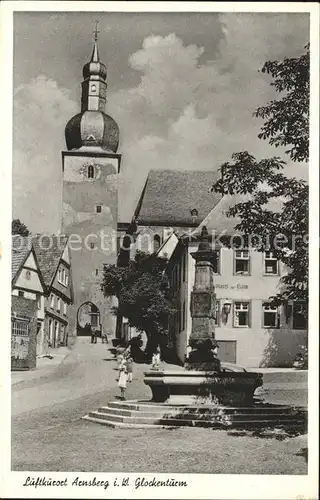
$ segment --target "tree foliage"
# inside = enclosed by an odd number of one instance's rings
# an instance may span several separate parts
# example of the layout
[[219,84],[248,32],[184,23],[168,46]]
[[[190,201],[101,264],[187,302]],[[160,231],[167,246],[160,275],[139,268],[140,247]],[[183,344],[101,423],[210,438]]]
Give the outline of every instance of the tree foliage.
[[18,219],[14,219],[13,221],[12,219],[12,235],[18,235],[25,236],[29,236],[30,232],[25,224]]
[[156,345],[165,343],[168,329],[168,321],[169,315],[175,312],[173,305],[169,297],[169,287],[167,279],[164,273],[167,263],[166,259],[158,257],[154,254],[147,254],[143,252],[137,251],[134,260],[130,260],[127,267],[118,267],[114,265],[105,266],[103,279],[101,284],[101,288],[105,296],[116,296],[118,299],[118,306],[113,308],[113,314],[120,314],[127,319],[130,326],[136,328],[138,331],[145,332],[148,338],[147,351],[150,355]]
[[284,94],[281,99],[271,101],[265,106],[260,107],[254,112],[255,116],[265,120],[264,124],[258,137],[262,139],[268,139],[271,145],[289,147],[286,151],[293,161],[307,161],[309,154],[309,110],[310,88],[310,59],[309,44],[305,48],[305,53],[298,58],[286,58],[282,61],[267,61],[262,68],[262,72],[270,75],[274,79],[271,83],[278,93]]
[[[283,172],[286,162],[277,156],[257,161],[248,151],[232,154],[231,161],[221,165],[222,176],[213,187],[214,191],[229,195],[243,195],[243,201],[237,202],[228,210],[227,215],[236,218],[235,230],[246,236],[246,241],[253,241],[253,235],[257,235],[255,248],[260,251],[273,250],[277,256],[286,266],[287,274],[281,278],[281,285],[278,293],[272,299],[275,304],[284,303],[288,300],[308,301],[308,185],[304,180],[286,177]],[[300,58],[266,62],[262,71],[271,75],[273,79],[272,84],[282,97],[257,109],[254,116],[266,119],[259,137],[276,146],[287,146],[287,154],[295,161],[308,161],[309,154],[309,46]]]

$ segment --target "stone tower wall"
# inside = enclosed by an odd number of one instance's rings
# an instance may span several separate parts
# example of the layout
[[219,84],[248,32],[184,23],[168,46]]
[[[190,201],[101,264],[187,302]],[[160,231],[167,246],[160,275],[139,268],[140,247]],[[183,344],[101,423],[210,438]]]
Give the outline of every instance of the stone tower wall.
[[[62,227],[63,233],[69,236],[69,244],[74,294],[74,304],[70,308],[70,335],[77,335],[77,316],[80,305],[90,301],[97,306],[100,312],[100,320],[104,331],[110,334],[115,332],[115,317],[111,314],[112,300],[104,298],[100,288],[104,264],[115,264],[117,255],[118,184],[118,176],[120,155],[105,153],[83,153],[79,151],[63,152],[63,216]],[[93,167],[93,178],[88,177],[88,167]]]

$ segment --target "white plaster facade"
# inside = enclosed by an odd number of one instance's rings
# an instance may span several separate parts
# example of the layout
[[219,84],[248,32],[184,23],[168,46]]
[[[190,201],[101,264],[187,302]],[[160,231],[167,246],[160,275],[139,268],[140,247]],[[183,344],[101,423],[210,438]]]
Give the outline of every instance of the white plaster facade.
[[[214,275],[215,290],[218,307],[215,331],[215,338],[220,343],[219,356],[222,360],[236,363],[248,367],[275,366],[291,366],[295,356],[302,348],[307,346],[307,327],[301,329],[301,320],[297,321],[296,304],[289,304],[289,308],[280,307],[275,314],[263,308],[268,305],[268,299],[278,291],[280,277],[286,272],[281,262],[277,262],[277,274],[266,274],[265,268],[264,254],[253,250],[249,251],[249,274],[235,274],[235,251],[227,248],[222,248],[220,252],[220,260],[218,272]],[[189,242],[186,246],[181,246],[172,256],[169,268],[170,281],[176,294],[179,312],[174,323],[175,348],[179,359],[183,363],[188,351],[188,342],[192,327],[192,320],[190,310],[190,298],[194,282],[195,262],[191,254],[197,250],[198,243]],[[244,312],[242,318],[248,318],[247,325],[237,325],[238,313],[235,309],[248,306],[248,312]],[[265,323],[268,318],[275,319],[276,327],[266,327]],[[224,304],[229,304],[230,311],[228,315],[224,314]],[[300,323],[298,329],[294,323]]]

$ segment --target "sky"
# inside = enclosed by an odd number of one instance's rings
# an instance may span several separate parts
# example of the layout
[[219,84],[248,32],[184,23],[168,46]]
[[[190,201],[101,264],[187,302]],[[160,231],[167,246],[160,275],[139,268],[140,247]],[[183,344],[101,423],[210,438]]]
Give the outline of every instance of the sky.
[[108,97],[106,112],[116,120],[120,129],[119,152],[123,155],[119,180],[119,222],[129,222],[150,169],[215,170],[235,152],[248,151],[258,158],[280,155],[287,161],[286,174],[308,179],[308,164],[293,164],[282,151],[257,138],[262,122],[253,116],[253,111],[275,97],[269,77],[260,71],[265,61],[300,56],[309,40],[309,15],[302,13],[165,13],[15,12],[14,17],[14,49],[13,72],[14,81],[13,120],[13,217],[22,220],[32,232],[56,232],[60,230],[62,181],[61,151],[65,149],[64,129],[68,120],[80,110],[82,67],[91,58],[94,21],[99,20],[99,58],[107,65]]

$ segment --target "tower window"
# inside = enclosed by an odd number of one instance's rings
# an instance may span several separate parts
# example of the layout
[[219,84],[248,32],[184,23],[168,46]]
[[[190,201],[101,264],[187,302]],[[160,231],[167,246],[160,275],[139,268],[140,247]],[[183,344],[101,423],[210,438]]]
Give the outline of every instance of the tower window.
[[91,88],[92,92],[96,92],[96,85],[92,85]]
[[101,213],[102,209],[101,205],[97,205],[96,208],[96,213]]
[[95,244],[94,243],[90,243],[90,248],[93,249],[95,248]]
[[93,165],[89,165],[88,168],[88,178],[94,178],[94,167]]

